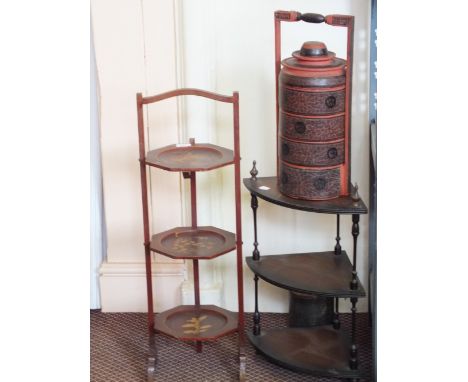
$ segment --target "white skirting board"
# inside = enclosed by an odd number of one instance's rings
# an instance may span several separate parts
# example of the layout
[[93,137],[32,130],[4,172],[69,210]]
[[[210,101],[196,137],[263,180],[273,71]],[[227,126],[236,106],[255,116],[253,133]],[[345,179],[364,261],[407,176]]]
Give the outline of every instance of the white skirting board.
[[[147,312],[146,273],[144,263],[114,263],[104,262],[100,269],[100,281],[102,308],[102,312]],[[185,279],[185,263],[165,263],[159,264],[159,268],[153,264],[153,275],[152,273],[154,310],[160,312],[182,304],[194,304],[193,284]],[[200,291],[201,303],[222,306],[222,283],[218,282],[213,285],[201,286]]]
[[[144,263],[114,263],[104,262],[100,269],[100,283],[102,307],[102,312],[147,312],[146,274]],[[169,309],[182,303],[181,292],[181,286],[184,281],[184,263],[176,263],[172,264],[166,264],[156,271],[154,265],[152,275],[154,308],[155,312],[159,312]]]

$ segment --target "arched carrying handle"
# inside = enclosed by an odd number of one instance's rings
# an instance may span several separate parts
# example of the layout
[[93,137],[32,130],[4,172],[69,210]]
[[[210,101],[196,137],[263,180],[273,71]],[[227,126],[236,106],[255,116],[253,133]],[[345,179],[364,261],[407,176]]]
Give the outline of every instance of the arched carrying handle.
[[320,23],[324,22],[329,25],[336,26],[345,26],[343,27],[353,26],[354,18],[353,16],[345,15],[329,15],[325,16],[320,14],[312,13],[302,13],[295,11],[285,11],[279,10],[275,12],[275,21],[279,23],[279,22],[283,21],[290,22],[302,21],[310,23]]
[[310,23],[321,23],[325,21],[325,17],[323,15],[314,13],[306,13],[302,14],[299,14],[298,21],[304,21]]
[[275,11],[275,19],[281,21],[304,21],[310,23],[321,23],[326,21],[326,17],[320,14],[314,13],[307,13],[301,14],[300,12],[292,11]]

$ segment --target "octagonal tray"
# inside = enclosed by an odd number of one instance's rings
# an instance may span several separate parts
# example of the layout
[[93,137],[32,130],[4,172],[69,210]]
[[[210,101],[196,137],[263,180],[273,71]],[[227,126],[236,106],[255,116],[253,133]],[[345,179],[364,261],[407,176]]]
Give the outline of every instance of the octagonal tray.
[[197,144],[170,145],[154,150],[148,152],[145,160],[146,164],[166,170],[171,171],[205,171],[214,169],[234,163],[234,156],[233,151],[222,147],[206,143],[195,143]]
[[175,259],[211,259],[236,249],[235,236],[233,233],[217,228],[210,226],[196,227],[198,228],[186,227],[179,227],[153,235],[150,246],[151,250]]
[[237,331],[238,322],[236,313],[221,308],[213,305],[202,305],[198,306],[192,305],[182,305],[161,313],[155,316],[154,329],[156,331],[182,340],[191,341],[207,341],[214,340],[220,337]]

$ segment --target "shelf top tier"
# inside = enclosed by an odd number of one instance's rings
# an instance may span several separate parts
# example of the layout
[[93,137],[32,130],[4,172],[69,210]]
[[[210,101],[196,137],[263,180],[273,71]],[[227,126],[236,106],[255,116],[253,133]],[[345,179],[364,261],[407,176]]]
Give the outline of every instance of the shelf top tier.
[[208,171],[234,163],[234,156],[233,151],[222,147],[206,143],[195,143],[193,144],[182,144],[171,145],[156,149],[148,152],[146,156],[145,164],[169,171]]
[[258,177],[256,180],[251,178],[244,178],[243,182],[246,188],[253,194],[266,201],[288,208],[312,212],[331,214],[367,214],[368,210],[364,202],[360,200],[356,202],[349,196],[326,200],[319,200],[315,201],[296,199],[285,196],[278,190],[277,177]]
[[153,235],[150,246],[151,250],[175,259],[211,259],[236,249],[235,234],[215,227],[207,226],[193,227],[179,227]]
[[191,305],[182,305],[161,313],[155,316],[154,329],[156,331],[183,340],[210,341],[231,333],[237,331],[238,320],[237,313],[232,312],[213,305],[203,305],[199,306]]
[[350,289],[350,282],[352,279],[352,265],[345,251],[339,255],[335,255],[333,251],[323,252],[291,254],[260,256],[260,260],[255,260],[251,257],[247,257],[246,261],[251,270],[261,278],[267,282],[282,288],[302,293],[309,293],[329,297],[361,297],[365,296],[365,291],[360,281],[358,279],[358,288],[355,290]]

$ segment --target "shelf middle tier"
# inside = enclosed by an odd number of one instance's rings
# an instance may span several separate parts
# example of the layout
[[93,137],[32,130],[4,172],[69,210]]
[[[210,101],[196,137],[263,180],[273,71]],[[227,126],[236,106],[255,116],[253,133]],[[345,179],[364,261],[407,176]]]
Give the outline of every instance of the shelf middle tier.
[[246,261],[251,270],[261,278],[267,282],[282,288],[297,292],[315,294],[327,297],[361,297],[365,296],[365,291],[361,283],[358,278],[358,288],[353,291],[350,287],[350,282],[352,278],[352,265],[345,251],[339,255],[335,255],[333,251],[323,252],[292,254],[261,256],[259,260],[253,260],[253,257],[247,257]]
[[208,171],[234,163],[234,155],[232,150],[222,147],[206,143],[195,143],[197,144],[177,145],[171,145],[156,149],[148,152],[146,156],[145,163],[148,165],[170,171]]
[[153,235],[150,246],[151,250],[175,259],[212,259],[235,249],[236,245],[235,234],[212,226],[201,226],[196,228],[188,227],[179,227]]

